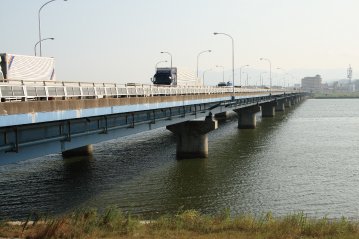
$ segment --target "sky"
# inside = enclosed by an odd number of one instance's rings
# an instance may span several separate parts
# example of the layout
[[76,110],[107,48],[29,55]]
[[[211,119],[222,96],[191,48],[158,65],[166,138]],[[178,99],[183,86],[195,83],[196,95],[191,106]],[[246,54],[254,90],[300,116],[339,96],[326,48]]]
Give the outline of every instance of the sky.
[[[54,41],[44,41],[42,45],[43,56],[55,57],[57,80],[68,81],[112,82],[123,84],[131,82],[150,84],[150,78],[154,75],[156,62],[168,60],[168,64],[160,62],[159,66],[169,66],[169,55],[159,53],[166,50],[173,55],[173,66],[196,72],[197,53],[210,49],[211,53],[202,54],[199,59],[200,77],[204,70],[212,69],[205,74],[205,83],[212,85],[222,80],[222,69],[214,66],[219,65],[224,66],[226,81],[231,80],[232,56],[232,44],[230,38],[223,35],[214,36],[212,32],[223,32],[232,36],[234,40],[236,77],[236,85],[239,80],[239,66],[250,65],[244,69],[248,74],[250,83],[258,82],[260,72],[269,70],[269,63],[258,60],[262,57],[271,59],[274,84],[284,81],[291,84],[298,83],[302,77],[321,74],[325,82],[345,78],[349,63],[353,68],[353,79],[359,79],[359,29],[356,25],[359,21],[359,0],[190,0],[67,0],[57,0],[45,6],[41,12],[41,26],[42,38],[55,37]],[[0,52],[24,55],[34,55],[34,44],[39,40],[38,31],[38,10],[47,0],[0,0],[1,15]],[[266,83],[270,74],[264,74]]]

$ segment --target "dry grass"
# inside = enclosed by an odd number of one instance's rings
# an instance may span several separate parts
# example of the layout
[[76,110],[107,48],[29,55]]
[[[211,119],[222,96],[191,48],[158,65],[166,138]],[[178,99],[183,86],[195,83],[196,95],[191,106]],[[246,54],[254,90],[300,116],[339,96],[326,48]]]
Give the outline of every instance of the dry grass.
[[35,239],[48,238],[171,238],[209,238],[268,239],[311,239],[315,238],[350,239],[359,238],[359,224],[356,222],[351,222],[345,219],[334,221],[329,220],[325,218],[317,220],[310,219],[303,214],[290,215],[282,218],[274,218],[270,213],[260,218],[255,218],[251,216],[246,216],[230,217],[227,210],[222,215],[214,216],[209,216],[203,215],[193,210],[185,211],[173,216],[163,216],[154,221],[145,223],[138,218],[135,218],[116,209],[109,209],[101,214],[94,210],[88,210],[74,213],[58,218],[44,220],[38,220],[31,222],[27,221],[19,225],[12,225],[8,223],[0,223],[0,237],[11,238],[31,238]]

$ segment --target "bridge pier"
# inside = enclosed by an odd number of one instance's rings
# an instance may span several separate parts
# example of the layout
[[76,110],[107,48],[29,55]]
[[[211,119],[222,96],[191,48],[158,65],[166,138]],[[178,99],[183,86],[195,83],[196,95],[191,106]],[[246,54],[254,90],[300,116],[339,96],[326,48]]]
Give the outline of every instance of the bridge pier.
[[62,152],[62,156],[65,158],[77,157],[82,156],[87,156],[92,155],[93,151],[93,146],[91,145],[87,145],[82,147],[72,149],[70,150],[64,151]]
[[277,102],[276,109],[275,107],[276,112],[284,112],[285,110],[285,100],[278,100]]
[[286,100],[285,106],[286,108],[290,108],[292,106],[291,101],[290,97],[289,99],[288,97]]
[[238,115],[238,128],[241,129],[252,129],[256,128],[256,113],[260,111],[260,106],[258,105],[253,105],[255,106],[251,106],[235,110],[234,110]]
[[204,158],[208,157],[208,134],[209,132],[218,128],[218,121],[213,119],[211,114],[206,117],[204,121],[188,121],[172,125],[165,126],[166,128],[175,134],[177,139],[177,148],[176,155],[178,159]]
[[269,103],[265,103],[261,105],[262,115],[262,117],[274,117],[275,115],[275,111],[277,104],[276,102],[267,102]]

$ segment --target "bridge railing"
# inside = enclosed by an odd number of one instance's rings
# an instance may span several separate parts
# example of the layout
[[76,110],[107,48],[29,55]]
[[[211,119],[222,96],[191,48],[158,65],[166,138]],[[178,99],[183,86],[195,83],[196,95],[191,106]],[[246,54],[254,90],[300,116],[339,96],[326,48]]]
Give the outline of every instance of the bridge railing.
[[[132,83],[125,84],[109,83],[77,82],[51,81],[36,81],[10,80],[12,81],[0,82],[0,94],[1,102],[8,101],[50,100],[57,99],[89,99],[108,98],[131,97],[173,96],[184,95],[214,94],[225,94],[233,92],[233,87],[201,86],[173,86],[138,84]],[[271,91],[267,88],[259,88],[253,87],[249,88],[239,87],[235,87],[235,93],[261,92],[265,93]],[[272,89],[272,92],[285,92],[287,89]]]

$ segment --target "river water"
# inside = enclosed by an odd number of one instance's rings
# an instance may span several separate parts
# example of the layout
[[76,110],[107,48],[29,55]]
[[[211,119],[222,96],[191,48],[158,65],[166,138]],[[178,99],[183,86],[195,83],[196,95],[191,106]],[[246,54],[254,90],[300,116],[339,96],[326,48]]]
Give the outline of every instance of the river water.
[[261,215],[270,211],[279,216],[302,211],[312,217],[321,217],[338,218],[342,216],[359,219],[359,100],[355,99],[316,100],[310,99],[284,113],[280,113],[274,118],[258,118],[257,128],[253,130],[237,130],[237,121],[233,119],[220,124],[219,129],[209,133],[209,158],[177,161],[175,157],[176,144],[174,136],[163,128],[141,134],[102,143],[94,146],[94,154],[91,158],[68,160],[64,161],[60,155],[53,155],[9,165],[0,166],[0,219],[23,219],[33,212],[55,215],[81,208],[92,207],[102,209],[112,206],[118,207],[125,211],[151,218],[168,213],[174,213],[186,209],[195,209],[206,214],[217,214],[228,208],[232,214],[247,213]]

